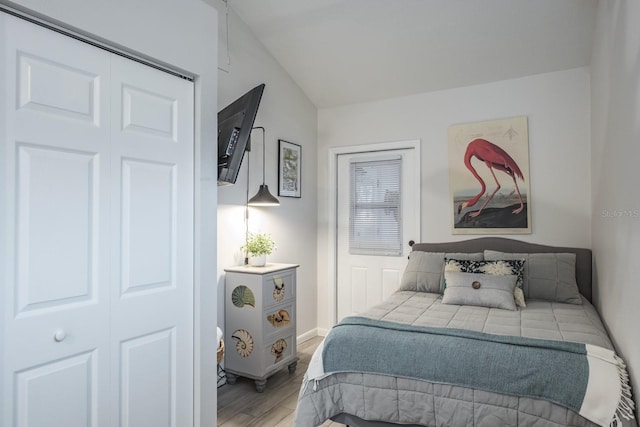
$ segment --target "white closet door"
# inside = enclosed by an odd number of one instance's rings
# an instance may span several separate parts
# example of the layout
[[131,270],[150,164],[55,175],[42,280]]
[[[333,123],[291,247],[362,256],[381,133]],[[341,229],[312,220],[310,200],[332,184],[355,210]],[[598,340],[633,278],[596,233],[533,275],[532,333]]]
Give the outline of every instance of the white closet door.
[[108,208],[109,163],[104,154],[109,147],[108,96],[109,55],[105,52],[7,15],[0,14],[2,41],[2,132],[3,218],[1,235],[4,248],[2,294],[4,323],[3,356],[3,392],[2,425],[41,427],[56,425],[74,427],[104,425],[109,413],[100,410],[100,398],[108,392],[109,331]]
[[191,82],[119,57],[112,59],[111,87],[111,107],[113,118],[111,127],[112,189],[111,207],[113,244],[112,249],[112,383],[120,383],[119,390],[113,390],[112,405],[117,403],[121,426],[179,427],[192,425],[193,377],[193,205],[193,87]]
[[10,426],[192,426],[193,284],[193,88],[192,84],[0,12],[0,307],[0,385],[0,424]]

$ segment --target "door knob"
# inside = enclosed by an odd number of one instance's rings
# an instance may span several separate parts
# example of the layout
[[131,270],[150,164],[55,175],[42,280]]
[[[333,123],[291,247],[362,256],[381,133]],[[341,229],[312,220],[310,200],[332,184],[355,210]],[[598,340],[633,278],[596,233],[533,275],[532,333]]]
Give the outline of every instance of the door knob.
[[54,339],[56,342],[60,342],[64,340],[66,337],[66,332],[63,330],[56,330],[54,334]]
[[[414,247],[412,246],[416,243],[415,242],[414,240],[410,240],[408,243],[409,246],[412,247]],[[409,255],[408,258],[409,260]]]

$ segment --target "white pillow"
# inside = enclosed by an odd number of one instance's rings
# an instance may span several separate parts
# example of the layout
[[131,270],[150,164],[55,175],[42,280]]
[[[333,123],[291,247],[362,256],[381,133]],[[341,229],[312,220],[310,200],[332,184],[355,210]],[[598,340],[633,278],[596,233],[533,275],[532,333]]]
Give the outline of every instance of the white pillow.
[[442,300],[443,304],[469,305],[512,310],[516,310],[516,306],[514,298],[514,290],[516,286],[517,275],[496,275],[477,273],[472,273],[449,271],[445,271],[446,288],[445,288]]

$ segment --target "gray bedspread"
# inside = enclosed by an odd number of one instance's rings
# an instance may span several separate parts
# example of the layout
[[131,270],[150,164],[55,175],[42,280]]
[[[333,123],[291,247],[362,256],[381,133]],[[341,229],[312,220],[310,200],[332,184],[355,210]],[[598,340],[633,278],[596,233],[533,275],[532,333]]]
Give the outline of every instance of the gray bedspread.
[[[294,423],[296,427],[316,426],[341,413],[353,414],[361,419],[428,426],[551,426],[596,426],[568,408],[539,399],[511,396],[463,387],[384,375],[355,373],[338,373],[304,385],[300,392]],[[612,345],[594,308],[585,299],[582,305],[576,305],[528,300],[526,309],[513,312],[504,310],[465,306],[444,305],[437,294],[407,292],[397,292],[385,302],[360,315],[374,319],[380,319],[412,325],[465,329],[495,334],[578,342],[612,349]],[[635,422],[626,422],[622,425],[635,426]]]
[[442,304],[440,295],[432,293],[399,291],[393,294],[384,302],[359,315],[375,319],[391,321],[419,326],[444,327],[463,329],[495,334],[578,342],[600,346],[612,350],[613,346],[594,307],[583,297],[583,305],[577,305],[535,300],[527,300],[527,308],[515,311],[473,306],[463,306]]

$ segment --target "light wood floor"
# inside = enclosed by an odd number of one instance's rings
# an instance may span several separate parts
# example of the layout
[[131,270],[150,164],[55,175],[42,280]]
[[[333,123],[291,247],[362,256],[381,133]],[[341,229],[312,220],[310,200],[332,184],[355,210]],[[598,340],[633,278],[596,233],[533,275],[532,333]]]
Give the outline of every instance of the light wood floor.
[[[298,354],[299,360],[295,374],[289,374],[286,367],[276,373],[268,379],[266,390],[262,393],[256,393],[253,380],[240,377],[234,385],[224,385],[218,388],[217,415],[219,427],[292,427],[297,399],[303,376],[307,369],[312,354],[323,338],[317,337],[298,345]],[[342,424],[327,421],[321,426],[342,427]]]

